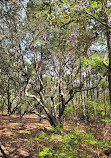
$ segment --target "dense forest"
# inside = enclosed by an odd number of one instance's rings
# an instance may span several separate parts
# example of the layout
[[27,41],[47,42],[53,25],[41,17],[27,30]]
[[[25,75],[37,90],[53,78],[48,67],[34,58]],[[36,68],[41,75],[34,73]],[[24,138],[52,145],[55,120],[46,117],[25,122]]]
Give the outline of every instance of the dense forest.
[[[82,157],[94,158],[98,157],[105,158],[111,155],[111,1],[109,0],[0,0],[0,7],[1,14],[0,21],[0,103],[0,115],[1,119],[0,126],[0,149],[2,157],[21,158],[19,157],[39,158],[84,158]],[[22,140],[22,144],[18,143],[19,135],[14,137],[10,134],[7,139],[11,138],[10,142],[17,139],[16,144],[20,148],[27,139],[27,142],[24,147],[28,154],[21,154],[15,151],[11,152],[7,147],[7,140],[4,139],[6,134],[5,132],[11,122],[18,123],[14,129],[9,128],[8,131],[15,130],[15,134],[20,129],[25,139]],[[29,127],[33,121],[38,121],[36,130],[24,127],[23,125],[28,124],[27,120],[30,119]],[[5,126],[6,120],[9,121]],[[19,127],[23,126],[23,130]]]

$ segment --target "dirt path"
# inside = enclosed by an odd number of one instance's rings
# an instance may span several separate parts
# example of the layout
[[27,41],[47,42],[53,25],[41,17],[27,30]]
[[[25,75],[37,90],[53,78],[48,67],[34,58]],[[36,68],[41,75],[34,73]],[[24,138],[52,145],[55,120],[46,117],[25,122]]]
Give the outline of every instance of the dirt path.
[[[20,123],[20,120],[19,115],[8,116],[4,116],[0,115],[0,141],[9,152],[11,156],[11,158],[19,158],[25,156],[25,157],[30,155],[30,157],[35,158],[35,157],[37,158],[39,156],[34,156],[33,153],[36,149],[36,153],[42,150],[42,146],[36,144],[36,146],[35,147],[35,143],[31,142],[31,139],[29,142],[29,135],[25,132],[28,130],[33,132],[30,133],[33,133],[33,137],[35,134],[35,136],[44,130],[44,126],[46,128],[50,128],[50,127],[49,123],[45,120],[44,120],[41,122],[39,122],[39,120],[37,116],[35,115],[28,115],[24,116],[24,117]],[[0,157],[2,157],[2,155],[0,152]]]
[[[49,122],[45,120],[43,120],[40,122],[38,117],[35,115],[25,115],[21,121],[20,120],[20,116],[18,115],[6,116],[2,116],[0,113],[0,141],[9,153],[11,157],[12,158],[40,158],[38,155],[39,152],[42,151],[46,144],[47,143],[49,143],[47,139],[49,138],[45,137],[44,142],[44,143],[35,141],[37,140],[34,139],[41,134],[45,133],[46,131],[46,129],[51,128]],[[91,129],[93,129],[91,133],[90,128],[82,123],[80,123],[80,125],[73,124],[75,123],[70,121],[69,122],[65,122],[64,128],[70,132],[69,129],[73,129],[72,131],[74,131],[74,126],[75,127],[84,133],[93,134],[95,133],[94,128]],[[98,139],[102,140],[103,135],[102,132],[102,126],[100,123],[100,127],[98,129]],[[105,137],[105,139],[107,139],[110,143],[111,141],[111,131],[110,129]],[[106,131],[109,129],[110,125],[108,124],[107,123],[106,130]],[[2,153],[0,153],[0,158],[2,157]],[[106,157],[103,153],[104,158],[106,158]],[[44,146],[42,145],[43,143],[44,145]]]

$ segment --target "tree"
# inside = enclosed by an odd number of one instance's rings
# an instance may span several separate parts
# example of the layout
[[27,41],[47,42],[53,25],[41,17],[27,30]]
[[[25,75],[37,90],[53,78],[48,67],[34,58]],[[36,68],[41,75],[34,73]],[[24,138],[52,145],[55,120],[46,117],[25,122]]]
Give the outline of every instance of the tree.
[[[77,14],[79,14],[80,18],[80,19],[79,23],[82,20],[86,22],[86,18],[89,24],[90,22],[90,28],[93,24],[93,28],[95,28],[96,33],[97,37],[99,32],[99,35],[102,31],[106,37],[107,49],[109,61],[108,68],[108,73],[109,89],[110,106],[111,108],[111,58],[111,39],[111,20],[110,16],[111,12],[110,10],[111,6],[111,2],[109,0],[105,1],[106,0],[98,1],[100,0],[96,1],[89,0],[89,1],[82,3],[79,0],[78,2],[73,4],[69,1],[66,1],[66,5],[69,5],[69,8],[68,8],[71,13],[74,12],[75,5],[77,8]],[[70,24],[76,21],[74,17],[72,19],[66,22],[63,26],[69,25]],[[89,40],[90,42],[92,41],[90,40]],[[94,23],[93,21],[94,19]]]
[[1,1],[0,3],[2,7],[1,8],[1,27],[0,25],[1,31],[1,41],[0,54],[1,52],[0,64],[1,70],[0,68],[1,73],[0,84],[1,82],[0,93],[5,102],[8,112],[9,115],[15,112],[19,106],[20,105],[21,95],[23,94],[21,74],[21,67],[23,67],[23,55],[21,51],[20,36],[20,31],[21,23],[20,21],[21,17],[20,13],[21,5],[18,1],[17,4],[15,1],[11,2],[12,1]]
[[[103,2],[88,1],[83,4],[79,1],[72,2],[68,0],[62,1],[57,0],[55,1],[47,1],[41,0],[39,1],[31,0],[27,2],[23,1],[12,2],[10,1],[1,1],[2,7],[2,24],[1,28],[2,32],[2,44],[1,48],[3,63],[1,63],[1,73],[2,71],[1,82],[3,85],[0,89],[8,105],[8,113],[11,114],[19,107],[22,102],[27,104],[26,110],[25,110],[23,115],[28,112],[34,113],[43,118],[47,119],[54,127],[58,126],[63,127],[63,122],[64,110],[70,103],[70,101],[74,99],[75,95],[81,96],[82,104],[81,102],[82,115],[86,116],[86,108],[84,102],[85,91],[87,91],[87,99],[91,94],[91,98],[94,93],[94,89],[96,89],[104,76],[103,72],[95,72],[95,66],[97,70],[98,66],[91,64],[92,60],[98,59],[95,54],[99,50],[93,50],[95,44],[102,42],[101,35],[104,41],[107,34],[107,44],[109,47],[109,32],[110,28],[109,23],[109,15],[107,15],[107,9],[103,19],[98,19],[98,17],[106,8]],[[88,69],[82,65],[88,63]],[[110,71],[110,61],[107,69]],[[103,33],[104,28],[109,31]],[[41,114],[42,110],[45,112],[45,115]],[[110,73],[107,74],[110,81]],[[88,85],[86,85],[86,80],[88,80]],[[110,82],[109,83],[109,93],[110,91]],[[93,82],[96,77],[97,81]],[[110,47],[107,48],[110,52]],[[14,107],[15,102],[16,102],[16,106]],[[97,75],[103,77],[97,77]]]
[[[80,56],[88,56],[88,50],[92,43],[98,35],[93,36],[92,31],[95,32],[95,27],[91,32],[91,28],[88,32],[84,31],[85,25],[84,21],[80,21],[78,14],[76,19],[74,25],[66,27],[67,23],[63,24],[68,18],[67,11],[64,13],[64,9],[68,10],[64,6],[59,10],[58,4],[41,2],[41,0],[39,5],[34,1],[30,1],[27,6],[27,13],[28,19],[32,25],[34,23],[34,27],[30,27],[34,32],[34,36],[37,38],[36,34],[34,30],[36,26],[36,23],[38,23],[38,29],[37,33],[38,37],[38,40],[32,40],[33,44],[33,49],[30,50],[33,56],[35,67],[33,65],[33,75],[32,72],[29,79],[28,77],[28,83],[25,92],[26,96],[33,98],[37,101],[37,104],[43,108],[47,116],[41,116],[48,119],[51,125],[55,127],[59,125],[59,123],[61,127],[63,122],[63,114],[66,106],[73,98],[75,93],[80,92],[82,87],[83,87],[83,83],[78,83],[78,85],[74,85],[74,82],[80,70],[81,64],[77,65],[78,61],[80,63]],[[42,65],[41,67],[41,62],[38,58],[39,54],[42,54],[44,57],[44,52],[50,52],[49,56],[46,61],[47,65],[46,66],[45,61],[42,60]],[[48,84],[45,81],[47,76],[50,81]],[[37,16],[40,14],[41,10],[43,11],[41,17]],[[37,49],[39,44],[42,50]],[[56,4],[57,8],[56,12],[54,9]],[[32,109],[34,112],[40,116],[34,109]],[[65,14],[63,18],[60,14]],[[43,22],[39,24],[39,20]],[[72,71],[74,75],[72,79]],[[44,64],[44,71],[42,67]],[[57,11],[60,11],[59,15]],[[42,72],[42,78],[40,77]],[[32,85],[40,85],[38,86],[34,86]],[[52,14],[54,16],[54,20],[53,18]],[[42,32],[42,37],[40,36]],[[59,112],[56,111],[59,110]],[[81,47],[80,45],[81,42]]]

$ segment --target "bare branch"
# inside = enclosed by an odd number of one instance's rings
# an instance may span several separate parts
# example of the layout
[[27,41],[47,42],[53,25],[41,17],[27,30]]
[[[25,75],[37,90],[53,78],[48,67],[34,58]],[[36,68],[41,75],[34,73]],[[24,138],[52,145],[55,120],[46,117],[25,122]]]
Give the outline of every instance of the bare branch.
[[108,68],[108,64],[106,62],[107,56],[108,58],[108,53],[106,53],[103,60],[103,63],[106,68]]
[[107,130],[106,131],[104,134],[104,138],[105,137],[107,133],[108,133],[111,128],[111,127]]
[[44,119],[49,120],[48,117],[47,117],[44,115],[43,115],[36,111],[32,108],[31,108],[28,110],[24,111],[23,115],[22,113],[22,118],[25,114],[32,113],[30,114],[35,114],[41,118]]
[[34,95],[28,94],[28,89],[30,80],[29,80],[27,85],[26,86],[25,91],[25,95],[28,97],[34,98],[36,101],[37,99],[37,101],[44,110],[46,113],[47,114],[49,114],[49,111],[41,101],[41,100]]
[[[88,12],[86,7],[85,7],[84,3],[80,3],[78,0],[78,4],[79,2],[81,6],[77,6],[80,8],[81,12],[82,10],[94,19],[100,23],[104,26],[107,27],[111,29],[111,25],[109,25],[109,24],[102,21],[98,18],[93,15],[92,13]],[[64,27],[70,24],[76,20],[76,18],[73,18],[67,22],[60,27]]]
[[100,23],[104,26],[107,26],[105,27],[111,28],[111,26],[106,23],[101,21],[101,20],[97,18],[89,12],[85,10],[84,10],[87,14]]
[[1,143],[0,141],[0,147],[1,153],[2,153],[4,158],[10,158],[10,157],[9,153]]
[[68,25],[76,20],[76,18],[74,18],[70,20],[61,26],[62,27],[64,27]]
[[73,98],[76,93],[79,92],[91,90],[97,88],[100,83],[100,82],[102,79],[102,77],[101,77],[96,86],[83,89],[77,90],[75,90],[72,94],[71,96],[70,94],[70,98],[64,103],[64,106],[68,104]]
[[80,70],[81,65],[79,65],[79,66],[74,77],[72,78],[69,84],[68,84],[66,89],[70,89],[67,87],[71,87],[69,86],[73,84],[72,83],[76,78]]

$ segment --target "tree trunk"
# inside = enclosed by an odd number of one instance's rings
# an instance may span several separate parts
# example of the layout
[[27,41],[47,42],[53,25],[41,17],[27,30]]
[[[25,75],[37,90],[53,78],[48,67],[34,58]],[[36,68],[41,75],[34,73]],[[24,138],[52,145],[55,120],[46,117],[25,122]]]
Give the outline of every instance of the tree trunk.
[[51,126],[56,127],[58,126],[58,122],[56,118],[56,117],[53,116],[49,114],[48,116],[49,120]]
[[12,114],[11,113],[11,107],[10,94],[10,82],[8,77],[8,83],[7,94],[8,106],[7,111],[8,109],[8,115]]
[[109,94],[110,102],[110,110],[111,108],[111,29],[107,28],[106,30],[107,44],[108,51],[109,57],[109,61],[108,74],[109,90]]
[[[43,83],[43,73],[42,75],[43,67],[43,47],[41,45],[41,53],[40,66],[41,66],[40,69],[41,67],[40,72],[40,79]],[[40,105],[39,111],[40,115],[42,115],[43,111],[43,109]],[[40,89],[42,92],[43,86],[40,81]],[[42,117],[40,116],[39,121],[41,122],[42,121]]]
[[[111,109],[111,17],[107,15],[106,16],[106,24],[107,22],[106,31],[106,35],[107,45],[108,53],[109,61],[108,74],[108,78],[109,88],[109,92],[110,106],[110,111]],[[108,0],[106,1],[105,1],[104,5],[103,3],[104,7],[108,8],[106,7],[110,7],[111,3],[109,0]]]

